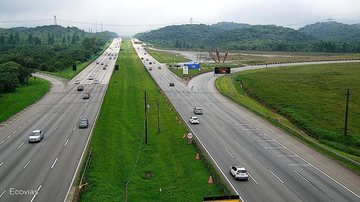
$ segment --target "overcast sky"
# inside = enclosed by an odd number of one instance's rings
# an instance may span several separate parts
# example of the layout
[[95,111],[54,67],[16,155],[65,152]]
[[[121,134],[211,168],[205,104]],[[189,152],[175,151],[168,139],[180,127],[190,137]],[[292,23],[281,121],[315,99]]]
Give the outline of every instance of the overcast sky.
[[[64,26],[75,26],[88,31],[101,31],[101,23],[103,23],[103,30],[113,31],[123,36],[130,36],[139,32],[147,31],[168,25],[177,24],[189,24],[192,17],[194,23],[212,24],[223,21],[254,24],[272,24],[296,28],[320,21],[325,21],[330,18],[339,22],[350,24],[360,23],[360,0],[0,0],[0,27],[5,28],[22,26],[29,27],[44,25],[49,25],[54,23],[54,15],[56,15],[58,24]],[[45,20],[43,21],[33,21],[35,20]]]

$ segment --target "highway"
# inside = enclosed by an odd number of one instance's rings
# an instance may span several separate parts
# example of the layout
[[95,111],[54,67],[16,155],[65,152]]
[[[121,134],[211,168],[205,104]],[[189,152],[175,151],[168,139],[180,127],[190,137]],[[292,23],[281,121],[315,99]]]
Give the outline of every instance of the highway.
[[[142,60],[149,73],[154,79],[182,117],[184,121],[195,135],[198,143],[205,151],[223,177],[225,182],[229,185],[235,194],[239,194],[243,201],[360,201],[360,177],[341,166],[336,162],[318,153],[305,145],[301,142],[275,127],[241,107],[236,105],[218,93],[214,86],[215,77],[213,73],[208,73],[195,77],[187,84],[166,68],[164,64],[160,64],[145,51],[141,45],[133,44],[138,55]],[[229,173],[230,165],[244,165],[250,174],[250,181],[235,181]],[[200,125],[189,125],[189,117],[195,115],[191,112],[195,106],[202,106],[204,114],[199,116]],[[268,65],[266,66],[253,66],[234,69],[236,71],[259,68],[269,68],[281,65]],[[169,86],[170,81],[175,83],[174,87]],[[151,65],[152,70],[148,70]],[[158,70],[158,66],[163,67]],[[295,66],[300,64],[291,64]]]
[[[83,156],[85,147],[87,144],[110,79],[120,49],[121,39],[114,39],[108,49],[95,61],[86,68],[78,75],[67,83],[54,77],[40,74],[35,74],[35,76],[49,80],[52,84],[52,88],[43,99],[32,105],[13,117],[8,121],[0,125],[0,201],[65,201],[68,194],[71,190],[80,161]],[[34,129],[40,129],[44,131],[45,135],[44,139],[38,143],[28,143],[28,137]],[[89,121],[89,127],[85,129],[79,129],[78,125],[80,117],[86,117]],[[77,91],[76,79],[80,79],[80,83],[84,85],[84,91]],[[86,100],[82,99],[85,92],[90,92],[90,99]],[[95,79],[99,80],[99,84],[94,84]],[[94,80],[88,80],[89,76],[93,76]],[[102,68],[107,65],[106,71]]]

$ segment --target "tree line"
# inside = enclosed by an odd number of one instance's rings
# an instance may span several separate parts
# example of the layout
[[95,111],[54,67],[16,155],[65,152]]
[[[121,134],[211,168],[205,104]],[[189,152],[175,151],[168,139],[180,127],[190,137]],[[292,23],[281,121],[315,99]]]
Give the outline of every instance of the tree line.
[[31,77],[31,73],[35,70],[50,71],[50,72],[63,70],[72,66],[72,64],[77,64],[87,61],[102,50],[107,41],[116,36],[115,33],[106,32],[93,34],[85,32],[77,28],[65,28],[58,26],[44,26],[35,28],[20,28],[0,30],[0,93],[6,93],[15,91],[18,86],[27,84],[28,79]]

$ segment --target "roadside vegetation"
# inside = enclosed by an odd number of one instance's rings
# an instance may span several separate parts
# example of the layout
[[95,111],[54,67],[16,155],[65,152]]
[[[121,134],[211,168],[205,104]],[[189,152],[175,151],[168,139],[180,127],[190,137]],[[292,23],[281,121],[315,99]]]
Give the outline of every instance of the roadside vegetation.
[[[346,63],[342,64],[311,65],[287,68],[276,68],[246,71],[238,73],[232,77],[220,77],[216,82],[216,86],[221,93],[238,103],[248,108],[286,130],[298,135],[302,139],[309,144],[318,149],[337,159],[339,158],[326,151],[328,148],[356,161],[360,162],[360,128],[359,124],[360,120],[360,80],[358,79],[360,75],[359,63]],[[346,88],[350,88],[351,95],[349,104],[348,135],[344,136],[344,123],[346,96]],[[359,167],[343,160],[345,165],[358,171],[360,171]],[[313,144],[320,144],[327,148],[325,151]],[[305,133],[310,136],[306,137]]]
[[40,79],[29,78],[27,85],[24,85],[17,88],[15,92],[0,94],[0,123],[6,120],[13,115],[22,110],[33,103],[39,100],[45,93],[49,91],[50,85],[48,81]]
[[[224,195],[228,192],[216,177],[215,184],[209,185],[207,181],[210,175],[216,176],[216,172],[212,168],[205,160],[195,160],[197,148],[182,137],[188,131],[172,106],[165,98],[147,72],[131,45],[130,40],[126,39],[122,45],[122,51],[118,59],[120,69],[113,74],[95,127],[91,142],[92,152],[92,160],[87,173],[86,186],[80,197],[80,201],[201,201],[204,196]],[[148,144],[144,144],[144,91],[148,92]],[[160,133],[157,132],[157,101],[159,102],[160,118]]]

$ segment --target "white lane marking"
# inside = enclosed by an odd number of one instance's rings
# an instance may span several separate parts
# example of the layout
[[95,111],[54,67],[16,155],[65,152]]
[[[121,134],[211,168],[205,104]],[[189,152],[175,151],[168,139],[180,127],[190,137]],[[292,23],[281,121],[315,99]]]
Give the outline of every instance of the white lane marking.
[[227,152],[231,157],[232,158],[234,158],[230,151],[225,147],[225,149]]
[[54,168],[55,165],[58,160],[58,156],[53,163],[51,167],[51,169]]
[[0,198],[5,194],[6,190],[4,190],[0,196]]
[[250,173],[248,174],[253,181],[257,184],[259,184]]
[[3,139],[0,143],[0,145],[4,143],[6,141],[4,140]]
[[18,131],[14,130],[16,131],[13,131],[13,135],[14,134]]
[[40,146],[43,147],[46,143],[46,141],[44,141],[44,143]]
[[38,188],[36,193],[31,200],[31,202],[33,202],[35,198],[38,194],[40,190],[42,187],[42,185],[40,185],[39,188]]
[[18,129],[20,130],[22,128],[21,125]]
[[77,127],[78,126],[74,126],[73,131],[75,131]]
[[287,149],[285,147],[281,146],[272,146],[268,147],[263,147],[266,149]]
[[22,142],[17,148],[18,149],[26,142]]
[[1,164],[0,162],[0,168],[4,163],[3,161]]
[[250,155],[254,156],[255,155],[251,152],[245,147],[243,147]]
[[26,125],[26,121],[23,125],[25,126]]
[[274,172],[269,169],[267,170],[272,174],[282,183],[284,183]]
[[28,166],[31,161],[32,160],[29,160],[24,167],[24,169]]
[[307,179],[305,177],[295,170],[293,170],[293,171],[306,181],[309,183],[311,182]]
[[13,135],[9,135],[8,137],[7,135],[7,139],[8,139]]
[[67,139],[64,145],[65,148],[68,143],[69,139]]

